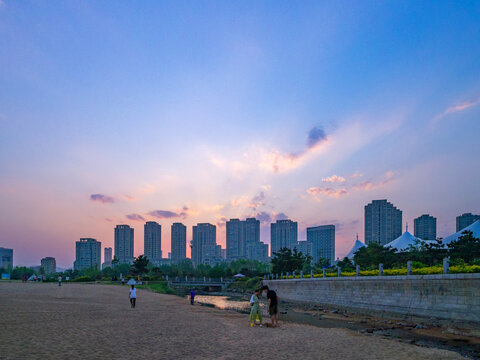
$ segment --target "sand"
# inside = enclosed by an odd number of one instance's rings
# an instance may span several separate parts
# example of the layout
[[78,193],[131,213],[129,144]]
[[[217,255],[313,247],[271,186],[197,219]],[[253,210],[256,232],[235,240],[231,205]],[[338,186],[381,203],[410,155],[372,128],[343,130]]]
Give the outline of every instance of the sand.
[[462,359],[460,355],[449,351],[426,348],[371,336],[366,336],[346,329],[328,329],[290,323],[281,324],[280,328],[249,328],[248,315],[201,306],[191,306],[187,300],[174,296],[156,294],[146,290],[137,290],[137,308],[130,309],[127,286],[91,284],[66,284],[61,287],[55,284],[17,283],[0,283],[0,359],[7,359],[175,359],[179,358],[200,359],[409,359]]

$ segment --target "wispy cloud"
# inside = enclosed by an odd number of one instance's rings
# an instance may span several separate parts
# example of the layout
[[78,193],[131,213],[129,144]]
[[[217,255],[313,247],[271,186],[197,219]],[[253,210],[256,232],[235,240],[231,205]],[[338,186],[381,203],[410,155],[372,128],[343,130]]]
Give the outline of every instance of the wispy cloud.
[[[380,181],[376,182],[370,180],[361,182],[356,184],[343,184],[344,182],[342,180],[342,187],[327,186],[323,187],[311,187],[305,191],[314,197],[317,201],[321,201],[321,197],[325,196],[333,198],[340,198],[349,194],[356,191],[368,191],[380,188],[386,185],[395,179],[395,175],[393,171],[389,171],[384,174],[384,179]],[[357,178],[358,176],[353,177]],[[333,181],[330,183],[334,183]]]
[[322,127],[318,126],[311,129],[308,134],[307,139],[306,147],[300,151],[293,153],[283,153],[277,150],[266,152],[263,155],[260,164],[262,167],[275,173],[287,172],[296,168],[306,162],[311,155],[320,151],[325,148],[328,143],[328,138]]
[[90,200],[93,201],[104,203],[112,203],[114,202],[114,198],[103,194],[93,194],[91,195],[90,196]]
[[480,98],[476,99],[478,100],[470,101],[466,101],[450,107],[440,114],[439,114],[432,119],[432,123],[436,123],[443,118],[449,115],[450,114],[460,112],[465,110],[476,106],[480,104]]
[[354,187],[353,190],[357,191],[362,190],[368,191],[371,190],[383,187],[392,181],[393,181],[395,175],[393,171],[389,171],[385,174],[385,178],[383,181],[377,182],[368,181],[362,182]]
[[130,220],[137,221],[145,221],[145,218],[142,216],[138,214],[129,214],[125,216],[127,217],[126,218]]
[[322,179],[322,182],[332,182],[330,183],[344,182],[346,181],[344,177],[335,175],[325,178]]
[[185,218],[187,214],[186,213],[185,211],[178,213],[172,211],[166,210],[156,210],[149,212],[148,215],[161,219],[165,219],[174,218],[180,217]]
[[322,196],[320,195],[325,195],[329,197],[338,198],[348,194],[348,192],[346,188],[335,189],[330,187],[320,188],[322,187],[309,187],[311,188],[307,189],[307,193],[308,193],[317,197]]

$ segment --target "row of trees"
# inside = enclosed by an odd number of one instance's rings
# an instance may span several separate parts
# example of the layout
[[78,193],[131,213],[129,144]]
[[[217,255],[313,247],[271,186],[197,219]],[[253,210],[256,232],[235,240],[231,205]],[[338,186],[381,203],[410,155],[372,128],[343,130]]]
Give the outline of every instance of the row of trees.
[[315,273],[320,273],[323,268],[331,268],[340,267],[346,271],[354,271],[357,264],[363,269],[378,269],[378,264],[383,264],[385,268],[404,268],[408,261],[412,261],[415,267],[419,267],[441,265],[445,257],[448,257],[452,265],[461,264],[470,264],[468,265],[480,264],[480,239],[474,237],[472,232],[466,230],[459,239],[450,243],[445,246],[441,240],[434,242],[428,242],[420,241],[406,251],[400,252],[392,248],[373,243],[366,247],[360,248],[354,255],[353,261],[346,257],[332,266],[327,259],[320,259],[316,264],[312,264],[312,258],[294,250],[284,248],[274,254],[271,260],[273,273],[301,271],[308,273],[313,269]]
[[92,268],[84,270],[68,270],[64,272],[64,276],[70,276],[73,280],[82,276],[85,280],[114,279],[120,279],[120,275],[127,277],[139,277],[152,280],[160,279],[167,275],[171,278],[176,277],[205,277],[218,278],[222,277],[226,278],[231,277],[237,273],[241,273],[249,277],[262,276],[266,273],[270,273],[271,265],[253,260],[237,260],[230,263],[223,263],[213,266],[201,264],[195,268],[189,258],[179,263],[156,266],[141,254],[139,257],[135,258],[132,265],[126,264],[118,264],[118,261],[112,261],[112,266],[106,268],[101,271]]
[[[377,244],[371,244],[358,250],[354,256],[353,261],[347,258],[337,262],[336,266],[332,266],[327,259],[322,258],[316,263],[312,263],[312,257],[297,251],[284,248],[273,254],[270,265],[259,261],[242,259],[227,263],[221,263],[213,266],[202,264],[194,267],[190,259],[174,264],[155,266],[145,257],[141,255],[135,259],[132,265],[126,264],[119,264],[115,258],[112,262],[112,266],[105,269],[67,270],[62,274],[73,279],[81,277],[92,280],[105,278],[114,279],[123,276],[141,277],[153,279],[159,279],[166,275],[170,277],[197,277],[228,278],[240,272],[249,277],[262,276],[267,273],[290,273],[294,271],[308,273],[312,270],[316,273],[321,273],[322,269],[340,267],[346,271],[353,271],[356,263],[363,269],[377,269],[380,262],[386,268],[400,268],[405,267],[408,261],[413,261],[416,267],[440,265],[445,257],[449,257],[452,264],[480,264],[480,239],[474,237],[472,232],[466,231],[458,240],[444,246],[441,240],[428,243],[421,241],[404,252],[399,252],[394,249]],[[11,279],[21,279],[24,275],[29,276],[37,273],[28,267],[17,267],[11,270]]]

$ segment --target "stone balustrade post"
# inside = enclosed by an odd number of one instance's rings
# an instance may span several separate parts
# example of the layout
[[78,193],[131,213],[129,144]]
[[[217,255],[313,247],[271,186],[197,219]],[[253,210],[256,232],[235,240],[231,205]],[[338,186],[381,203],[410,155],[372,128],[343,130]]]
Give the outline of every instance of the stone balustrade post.
[[341,277],[341,267],[337,267],[337,276],[340,277]]
[[187,283],[188,279],[188,276],[185,276],[185,280]]
[[281,272],[281,276],[280,279],[283,280],[283,272]]
[[310,278],[313,279],[314,279],[314,272],[312,269],[310,272]]
[[383,276],[383,264],[379,264],[379,276]]
[[203,281],[206,282],[206,277],[204,275]]
[[356,276],[359,277],[360,275],[360,265],[356,265]]
[[168,282],[168,275],[166,275],[166,279]]
[[300,278],[304,279],[303,278],[303,271],[301,271],[300,274]]
[[321,269],[323,270],[323,274],[321,275],[323,275],[323,279],[326,279],[326,269],[325,268]]
[[449,272],[449,258],[444,258],[443,261],[443,272],[444,274],[448,274]]
[[412,261],[408,261],[407,264],[407,275],[412,275]]

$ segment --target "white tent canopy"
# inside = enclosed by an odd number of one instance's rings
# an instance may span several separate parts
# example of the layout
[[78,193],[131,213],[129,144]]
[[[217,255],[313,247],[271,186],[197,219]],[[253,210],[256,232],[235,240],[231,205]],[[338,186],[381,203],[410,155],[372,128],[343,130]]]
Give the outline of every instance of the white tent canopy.
[[358,240],[358,235],[354,245],[350,251],[346,256],[347,258],[352,259],[353,259],[355,252],[359,250],[360,248],[365,247],[365,244]]
[[237,274],[232,277],[237,278],[242,278],[246,276],[240,273]]
[[416,237],[411,234],[410,232],[406,231],[406,232],[401,235],[401,236],[389,243],[384,246],[387,247],[389,246],[398,251],[404,251],[408,250],[410,245],[415,246],[417,246],[419,241],[422,241],[422,239]]
[[448,244],[454,241],[458,240],[459,237],[461,237],[463,232],[466,231],[470,231],[472,232],[474,237],[479,238],[480,238],[480,220],[478,220],[466,228],[465,228],[447,237],[442,240],[443,244]]
[[133,278],[131,279],[126,283],[129,285],[135,285],[136,283],[134,279]]

